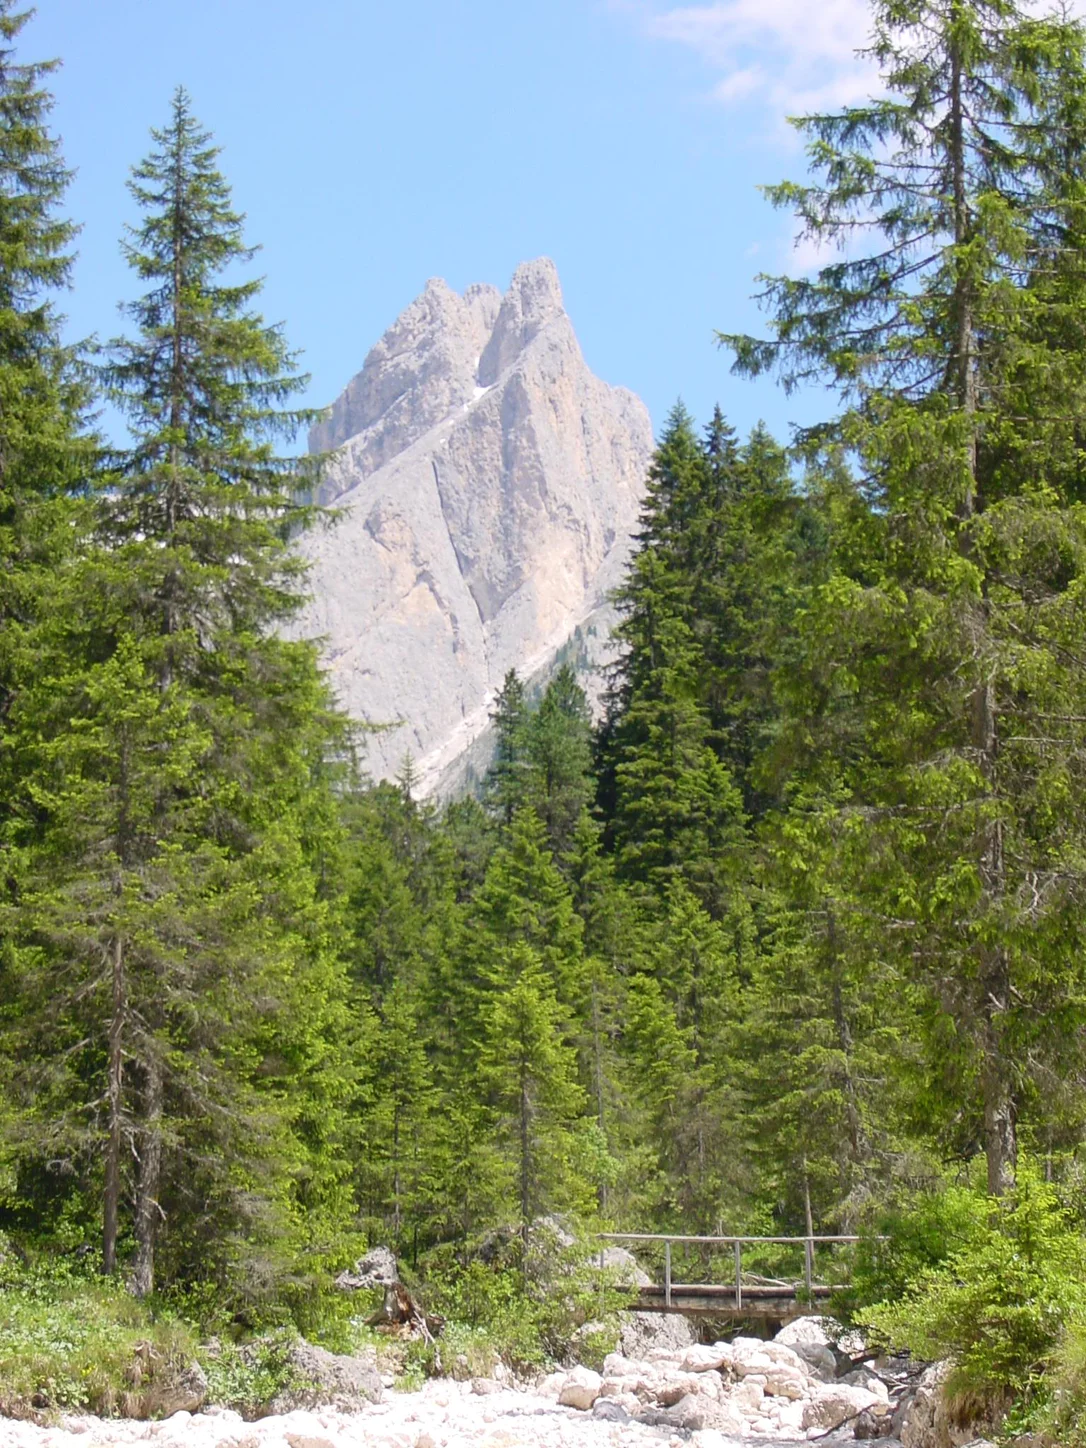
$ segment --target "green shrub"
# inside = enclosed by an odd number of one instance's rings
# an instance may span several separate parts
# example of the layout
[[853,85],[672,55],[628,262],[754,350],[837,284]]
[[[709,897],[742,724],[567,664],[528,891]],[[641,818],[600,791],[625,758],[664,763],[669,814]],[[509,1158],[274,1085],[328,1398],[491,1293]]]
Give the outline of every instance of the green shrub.
[[1016,1399],[1027,1403],[1037,1392],[1067,1324],[1086,1311],[1086,1247],[1055,1187],[1041,1180],[1029,1164],[1022,1164],[1017,1190],[999,1203],[980,1197],[977,1215],[981,1217],[940,1265],[923,1269],[899,1301],[879,1305],[862,1315],[868,1326],[892,1345],[909,1349],[923,1358],[949,1358],[954,1366],[947,1385],[949,1396],[1003,1411]]
[[628,1305],[630,1293],[615,1282],[615,1273],[599,1272],[594,1249],[584,1241],[565,1246],[559,1234],[534,1228],[527,1246],[513,1233],[490,1238],[484,1252],[461,1260],[451,1248],[440,1249],[426,1258],[423,1294],[427,1308],[443,1317],[447,1324],[438,1344],[419,1353],[426,1371],[434,1371],[440,1360],[441,1370],[474,1376],[491,1372],[500,1358],[516,1369],[537,1369],[566,1359],[576,1350],[578,1356],[604,1355],[597,1350],[606,1341],[611,1349],[617,1339],[617,1312]]
[[9,1254],[0,1265],[0,1289],[5,1307],[0,1322],[0,1413],[22,1415],[34,1410],[85,1408],[99,1414],[155,1415],[177,1375],[193,1362],[196,1347],[191,1329],[174,1317],[153,1316],[148,1305],[135,1300],[120,1284],[103,1281],[72,1258],[59,1257],[24,1266]]
[[899,1301],[925,1272],[938,1267],[954,1254],[968,1249],[985,1235],[990,1214],[990,1202],[983,1191],[956,1182],[915,1196],[911,1201],[882,1208],[854,1250],[850,1286],[833,1304],[838,1316],[851,1317],[873,1304]]
[[200,1348],[198,1357],[207,1377],[209,1401],[234,1410],[249,1418],[256,1416],[279,1394],[295,1384],[295,1375],[290,1358],[290,1349],[298,1335],[291,1329],[284,1329],[243,1342],[215,1339]]
[[1047,1395],[1036,1416],[1036,1424],[1050,1442],[1064,1448],[1086,1448],[1086,1316],[1076,1315],[1067,1325],[1053,1355],[1052,1365],[1047,1381]]

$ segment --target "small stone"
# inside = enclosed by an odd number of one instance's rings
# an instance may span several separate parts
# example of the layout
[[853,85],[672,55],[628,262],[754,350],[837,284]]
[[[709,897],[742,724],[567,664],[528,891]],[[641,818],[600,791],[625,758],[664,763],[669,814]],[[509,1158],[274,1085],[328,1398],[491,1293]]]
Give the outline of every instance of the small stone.
[[864,1441],[876,1439],[884,1436],[887,1425],[884,1415],[876,1415],[872,1409],[865,1409],[856,1419],[853,1425],[853,1435],[858,1440]]

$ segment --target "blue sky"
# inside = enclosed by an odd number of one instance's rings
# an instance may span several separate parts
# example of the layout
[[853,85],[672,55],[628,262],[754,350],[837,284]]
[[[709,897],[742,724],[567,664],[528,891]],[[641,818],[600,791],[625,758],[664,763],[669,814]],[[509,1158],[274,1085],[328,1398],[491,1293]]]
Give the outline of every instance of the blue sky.
[[771,383],[734,380],[712,332],[757,327],[753,274],[793,266],[790,222],[770,210],[755,188],[801,170],[802,160],[782,113],[861,94],[869,78],[851,54],[866,39],[863,0],[719,0],[678,6],[662,0],[213,0],[38,0],[38,14],[23,36],[25,57],[61,56],[54,120],[76,177],[69,206],[82,227],[75,289],[65,305],[74,334],[107,337],[119,330],[116,303],[134,290],[117,245],[131,208],[124,185],[128,167],[148,150],[148,127],[164,122],[173,86],[186,84],[198,115],[223,148],[222,165],[261,253],[266,317],[282,321],[312,374],[310,402],[328,403],[361,365],[367,349],[433,274],[459,289],[478,279],[504,286],[518,261],[546,253],[556,260],[570,312],[590,365],[605,379],[639,391],[658,426],[677,394],[702,418],[717,399],[742,432],[763,416],[779,433],[824,411],[821,398],[784,398]]

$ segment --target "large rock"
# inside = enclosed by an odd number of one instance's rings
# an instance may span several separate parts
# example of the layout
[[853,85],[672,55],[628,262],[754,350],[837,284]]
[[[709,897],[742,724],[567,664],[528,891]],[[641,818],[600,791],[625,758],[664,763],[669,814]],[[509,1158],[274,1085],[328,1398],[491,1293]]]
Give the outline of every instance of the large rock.
[[649,1285],[653,1279],[640,1266],[631,1252],[624,1248],[613,1246],[609,1246],[602,1251],[596,1259],[604,1270],[609,1272],[616,1285],[638,1287]]
[[600,1375],[588,1368],[577,1366],[567,1376],[559,1391],[558,1399],[559,1405],[572,1407],[584,1411],[591,1409],[599,1396],[602,1383]]
[[797,1349],[801,1345],[813,1344],[826,1347],[836,1343],[843,1331],[842,1325],[835,1319],[827,1316],[808,1316],[795,1319],[782,1327],[775,1336],[774,1341]]
[[806,1429],[815,1428],[834,1429],[848,1421],[857,1419],[864,1411],[879,1406],[879,1400],[865,1389],[845,1384],[830,1385],[819,1385],[815,1395],[806,1402],[803,1413],[802,1426]]
[[685,1431],[715,1430],[725,1432],[742,1432],[742,1421],[739,1415],[727,1405],[721,1405],[702,1393],[692,1393],[684,1396],[670,1408],[652,1417],[659,1426],[669,1425]]
[[724,1342],[718,1342],[712,1345],[695,1344],[686,1352],[681,1362],[682,1371],[696,1373],[730,1370],[733,1363],[733,1352],[731,1344]]
[[300,1339],[290,1347],[288,1358],[289,1383],[267,1406],[267,1414],[281,1414],[300,1409],[327,1405],[343,1411],[357,1411],[381,1400],[383,1391],[381,1380],[373,1358],[337,1355]]
[[134,1418],[168,1418],[179,1412],[195,1413],[205,1404],[209,1389],[208,1379],[199,1362],[176,1360],[157,1351],[150,1342],[140,1342],[135,1348],[126,1375],[127,1390],[124,1396],[124,1411]]
[[696,1342],[696,1335],[688,1320],[680,1314],[632,1312],[621,1314],[620,1347],[625,1358],[645,1361],[650,1351],[661,1350],[682,1354]]
[[379,1246],[372,1249],[349,1270],[342,1272],[335,1280],[335,1285],[342,1290],[352,1290],[382,1288],[398,1284],[400,1280],[397,1260],[391,1249],[386,1246]]
[[980,1433],[994,1425],[974,1423],[963,1424],[954,1421],[946,1400],[945,1385],[950,1369],[949,1363],[937,1363],[925,1370],[915,1391],[900,1416],[901,1425],[900,1436],[903,1448],[970,1448],[985,1441]]
[[491,287],[472,287],[461,296],[434,280],[368,355],[365,365],[310,436],[314,451],[334,450],[319,496],[343,511],[338,527],[314,530],[302,541],[314,600],[297,627],[325,639],[325,661],[341,703],[358,720],[397,726],[369,737],[367,762],[375,777],[390,777],[412,753],[421,794],[447,787],[487,725],[493,696],[511,666],[524,676],[546,674],[561,649],[590,664],[607,656],[608,594],[621,578],[636,522],[653,437],[647,411],[635,395],[599,381],[587,368],[565,309],[554,265],[542,259],[519,267],[504,299]]

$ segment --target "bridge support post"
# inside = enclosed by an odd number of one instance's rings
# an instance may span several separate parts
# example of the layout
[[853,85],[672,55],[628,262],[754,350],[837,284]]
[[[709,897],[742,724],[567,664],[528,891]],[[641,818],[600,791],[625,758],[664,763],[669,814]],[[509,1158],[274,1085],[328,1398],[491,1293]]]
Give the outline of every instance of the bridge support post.
[[741,1243],[737,1239],[734,1244],[735,1276],[735,1306],[737,1311],[741,1309],[742,1303],[741,1260]]
[[670,1309],[672,1304],[671,1283],[671,1243],[669,1239],[665,1244],[665,1306]]

